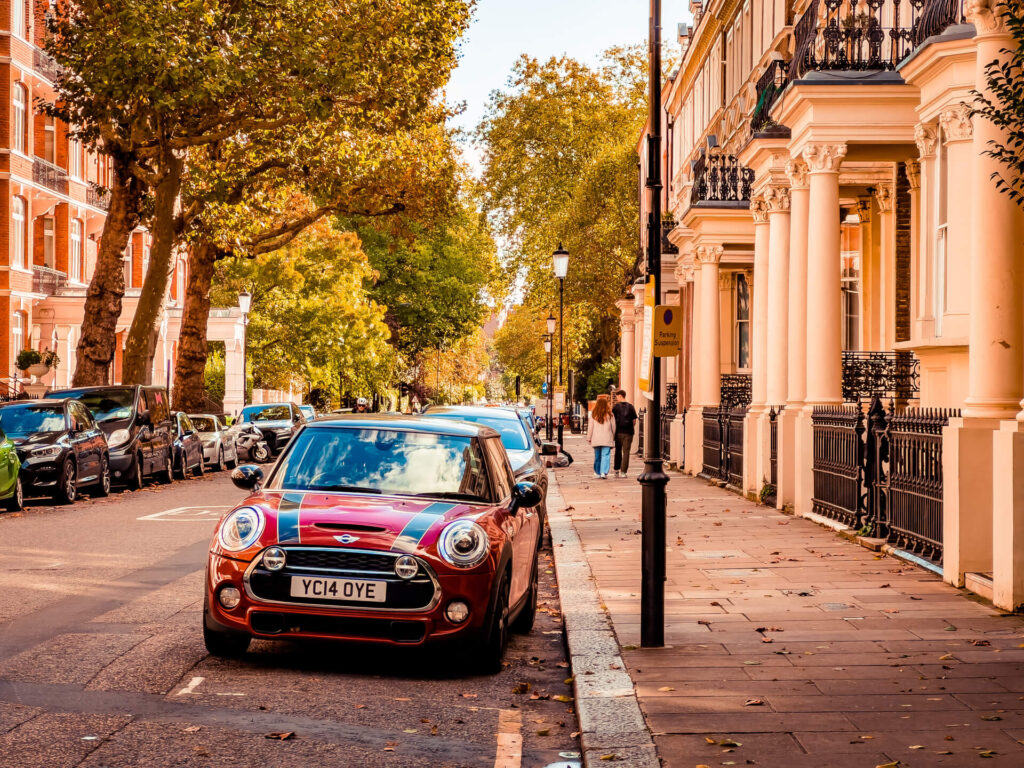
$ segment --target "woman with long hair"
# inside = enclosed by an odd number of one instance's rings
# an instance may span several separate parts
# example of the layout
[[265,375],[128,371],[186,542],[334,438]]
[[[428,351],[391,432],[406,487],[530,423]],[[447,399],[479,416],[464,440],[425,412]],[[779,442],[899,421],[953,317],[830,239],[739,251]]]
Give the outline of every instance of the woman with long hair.
[[600,479],[607,479],[610,467],[610,454],[615,442],[614,420],[607,395],[599,395],[595,404],[589,421],[587,439],[595,451],[594,466],[594,477]]

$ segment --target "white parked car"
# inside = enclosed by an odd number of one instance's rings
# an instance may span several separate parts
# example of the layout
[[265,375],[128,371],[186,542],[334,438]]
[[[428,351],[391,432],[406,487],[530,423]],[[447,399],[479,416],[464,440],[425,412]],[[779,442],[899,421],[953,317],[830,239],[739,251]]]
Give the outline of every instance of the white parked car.
[[190,418],[201,439],[205,463],[211,465],[214,469],[221,470],[234,466],[239,462],[236,450],[234,429],[226,426],[221,417],[208,414],[189,414]]

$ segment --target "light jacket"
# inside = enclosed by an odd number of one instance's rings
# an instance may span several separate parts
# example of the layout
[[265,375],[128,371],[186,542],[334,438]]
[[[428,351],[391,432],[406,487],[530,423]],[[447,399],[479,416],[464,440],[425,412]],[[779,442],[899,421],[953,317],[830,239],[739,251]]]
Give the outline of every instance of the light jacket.
[[592,417],[589,419],[587,439],[591,446],[596,447],[603,446],[610,447],[614,446],[615,432],[615,418],[609,413],[604,423],[600,423]]

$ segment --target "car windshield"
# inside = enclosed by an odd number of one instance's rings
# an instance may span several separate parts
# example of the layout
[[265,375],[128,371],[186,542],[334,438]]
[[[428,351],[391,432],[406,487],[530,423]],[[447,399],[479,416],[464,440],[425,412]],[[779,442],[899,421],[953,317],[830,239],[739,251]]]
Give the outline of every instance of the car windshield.
[[213,418],[201,416],[191,416],[191,421],[195,429],[200,432],[212,432],[216,431],[215,422]]
[[487,472],[483,457],[476,444],[468,437],[383,429],[328,428],[308,427],[298,434],[281,460],[270,481],[270,487],[288,490],[350,491],[388,494],[434,496],[484,501],[488,498]]
[[507,450],[528,450],[529,446],[523,425],[517,416],[512,415],[504,417],[489,414],[483,415],[454,412],[436,412],[428,411],[425,415],[432,417],[459,420],[485,425],[499,432],[502,443]]
[[132,416],[135,393],[134,389],[112,388],[107,389],[80,391],[66,391],[54,393],[50,396],[63,397],[69,397],[79,400],[89,409],[97,422],[105,422],[129,418]]
[[309,420],[314,419],[316,414],[315,410],[312,406],[306,405],[300,405],[299,408],[303,415]]
[[291,412],[288,405],[279,405],[270,405],[244,409],[242,415],[243,421],[248,422],[291,420]]
[[58,432],[65,431],[66,425],[62,406],[25,405],[27,406],[11,406],[0,409],[0,428],[10,436],[23,437],[33,434]]

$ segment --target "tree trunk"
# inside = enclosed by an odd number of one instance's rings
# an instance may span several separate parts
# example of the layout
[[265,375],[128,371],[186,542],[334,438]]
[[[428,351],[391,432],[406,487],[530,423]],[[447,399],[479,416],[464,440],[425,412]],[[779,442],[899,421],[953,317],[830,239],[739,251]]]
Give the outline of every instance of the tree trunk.
[[112,155],[112,186],[109,207],[99,242],[96,267],[88,289],[84,308],[81,335],[76,352],[76,369],[72,381],[73,387],[101,385],[109,383],[109,369],[115,355],[117,323],[121,313],[125,287],[124,282],[123,257],[130,235],[140,222],[140,208],[144,193],[143,185],[129,173],[125,163],[116,153]]
[[205,410],[203,396],[205,389],[204,373],[208,355],[207,326],[210,308],[210,290],[218,251],[215,245],[202,238],[190,248],[188,259],[188,279],[175,368],[174,393],[174,407],[185,412],[200,412]]
[[176,222],[176,205],[180,191],[184,160],[169,152],[162,165],[162,178],[155,190],[153,225],[153,245],[151,249],[149,266],[142,288],[125,347],[123,381],[130,384],[150,384],[152,377],[152,368],[158,334],[157,330],[163,312],[178,232]]

